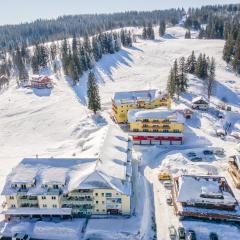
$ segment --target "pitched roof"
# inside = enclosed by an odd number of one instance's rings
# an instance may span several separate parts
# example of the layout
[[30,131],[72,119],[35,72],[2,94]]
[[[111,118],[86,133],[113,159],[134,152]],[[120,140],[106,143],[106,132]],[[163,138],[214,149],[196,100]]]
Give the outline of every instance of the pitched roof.
[[192,103],[195,103],[199,101],[203,101],[207,103],[208,104],[209,103],[207,99],[202,96],[197,96],[199,97],[196,97],[192,99]]
[[145,110],[138,110],[140,109],[133,110],[129,110],[128,113],[128,122],[130,123],[135,122],[139,119],[167,119],[178,122],[182,123],[186,122],[185,121],[184,117],[177,111],[175,110],[170,110],[166,108],[157,108],[159,109]]
[[[23,159],[21,163],[16,167],[13,170],[8,176],[3,190],[2,195],[13,195],[17,194],[18,189],[12,187],[12,183],[31,183],[35,182],[35,186],[28,190],[28,195],[36,195],[47,194],[47,189],[43,187],[43,185],[56,184],[64,185],[62,190],[66,193],[77,189],[112,188],[126,195],[131,195],[131,185],[127,176],[131,171],[127,170],[129,166],[127,162],[130,154],[128,139],[128,135],[122,132],[122,130],[116,126],[106,126],[95,133],[95,136],[102,138],[102,142],[97,146],[93,144],[90,150],[94,156],[92,157],[87,153],[88,157],[84,157],[76,159],[59,158],[35,159]],[[99,153],[95,155],[93,149]]]
[[162,92],[156,89],[153,89],[149,90],[132,91],[120,92],[116,92],[113,97],[115,104],[122,104],[133,103],[137,101],[138,100],[152,101],[158,98],[163,98],[167,97],[167,93],[166,92]]

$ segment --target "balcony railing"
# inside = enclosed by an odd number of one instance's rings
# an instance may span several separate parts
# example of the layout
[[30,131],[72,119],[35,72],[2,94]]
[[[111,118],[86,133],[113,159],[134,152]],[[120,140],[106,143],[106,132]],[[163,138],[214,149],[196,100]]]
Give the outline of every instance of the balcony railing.
[[74,204],[62,204],[62,208],[75,208],[76,210],[76,208],[80,210],[94,209],[93,208],[93,206],[92,205],[82,204],[84,205]]
[[38,208],[39,207],[38,204],[37,204],[24,203],[20,204],[20,207],[23,208],[29,207],[30,208]]

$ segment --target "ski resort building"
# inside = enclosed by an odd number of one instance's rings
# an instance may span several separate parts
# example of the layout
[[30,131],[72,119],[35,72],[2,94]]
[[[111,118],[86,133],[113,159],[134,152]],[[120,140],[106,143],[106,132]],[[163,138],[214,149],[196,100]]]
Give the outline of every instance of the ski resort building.
[[232,178],[235,185],[239,190],[240,188],[240,156],[234,156],[230,157],[229,161],[229,165],[228,170]]
[[212,176],[204,176],[184,175],[179,177],[174,178],[173,190],[172,191],[173,203],[175,210],[176,214],[182,217],[191,217],[211,219],[227,220],[238,221],[240,220],[240,210],[239,205],[229,185],[224,177]]
[[169,145],[175,145],[183,143],[184,122],[185,120],[182,114],[176,111],[171,110],[164,108],[160,109],[146,110],[130,110],[128,113],[129,130],[131,135],[132,135],[134,144],[140,144]]
[[101,131],[101,148],[96,157],[92,158],[67,159],[63,158],[36,159],[23,159],[21,163],[13,169],[7,178],[2,194],[6,197],[6,205],[8,207],[1,212],[9,219],[13,216],[34,216],[38,217],[47,216],[78,217],[95,214],[116,214],[129,215],[131,211],[132,179],[132,144],[131,139],[116,126],[106,126]]
[[135,91],[125,92],[116,92],[113,97],[112,102],[112,106],[113,116],[116,122],[119,123],[127,123],[128,117],[128,111],[132,109],[151,109],[163,106],[170,108],[171,104],[171,100],[166,92],[162,92],[156,89],[152,90]]
[[53,86],[53,84],[52,79],[47,76],[33,76],[31,80],[30,81],[30,87],[33,88],[43,89],[44,88],[52,88]]
[[200,96],[197,97],[193,99],[192,100],[192,107],[193,109],[206,110],[209,108],[209,103],[204,97]]

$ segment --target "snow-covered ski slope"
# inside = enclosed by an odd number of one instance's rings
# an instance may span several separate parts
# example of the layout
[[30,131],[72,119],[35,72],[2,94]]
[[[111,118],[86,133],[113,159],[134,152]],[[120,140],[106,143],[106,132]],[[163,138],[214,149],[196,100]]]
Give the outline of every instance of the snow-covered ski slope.
[[[154,41],[146,41],[138,39],[133,48],[124,48],[119,52],[113,55],[106,55],[97,63],[94,69],[99,83],[102,106],[102,111],[99,116],[94,116],[87,109],[86,103],[87,73],[83,76],[77,86],[72,87],[64,77],[54,80],[55,85],[52,91],[44,90],[18,89],[13,79],[8,90],[0,94],[0,190],[2,189],[6,176],[16,164],[26,157],[33,157],[37,155],[41,157],[80,157],[83,151],[82,147],[87,140],[89,135],[95,132],[103,126],[112,122],[110,118],[111,108],[111,97],[115,91],[139,90],[153,88],[166,88],[167,81],[170,68],[175,58],[188,57],[194,49],[196,55],[203,53],[216,59],[216,77],[217,81],[216,96],[213,100],[225,98],[232,107],[235,113],[228,118],[239,119],[240,115],[240,78],[236,76],[227,68],[226,64],[222,59],[222,50],[225,42],[221,40],[201,40],[197,39],[185,40],[184,35],[186,30],[180,27],[167,28],[166,38],[158,38]],[[236,153],[234,149],[236,143],[231,138],[224,141],[213,136],[215,120],[206,114],[197,114],[196,118],[191,121],[186,131],[186,146],[192,147],[196,145],[211,145],[224,147],[228,155]],[[161,149],[149,147],[148,157],[144,159],[140,170],[142,174],[148,174],[144,169],[149,165],[151,169],[158,168],[161,164]],[[189,105],[192,97],[202,94],[202,81],[191,77],[189,93],[185,94],[181,100],[181,104]],[[108,227],[100,224],[97,230],[107,232]],[[221,167],[226,166],[227,160],[220,166],[217,172],[221,172]],[[144,218],[148,218],[152,214],[145,211]],[[152,197],[146,195],[149,190],[146,185],[145,198]],[[141,33],[141,29],[134,29],[135,33]],[[150,176],[146,176],[150,182],[153,181]],[[123,226],[124,232],[128,228]],[[135,237],[138,232],[134,228],[135,233]],[[149,235],[144,235],[147,240]],[[153,200],[145,202],[153,203]],[[141,148],[136,148],[141,152]],[[87,228],[91,228],[91,223]],[[149,171],[149,175],[153,173]]]

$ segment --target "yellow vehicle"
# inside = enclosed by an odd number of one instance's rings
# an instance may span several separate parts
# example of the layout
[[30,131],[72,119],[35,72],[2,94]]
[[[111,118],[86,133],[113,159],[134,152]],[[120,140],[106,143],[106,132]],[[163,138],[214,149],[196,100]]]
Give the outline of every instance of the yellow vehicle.
[[161,171],[158,176],[158,178],[160,181],[163,180],[171,180],[171,175],[167,172]]

